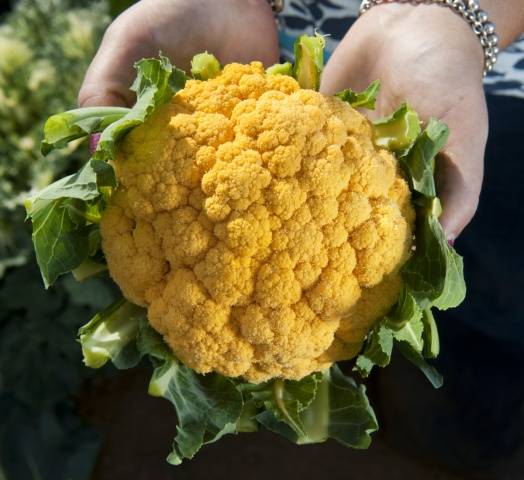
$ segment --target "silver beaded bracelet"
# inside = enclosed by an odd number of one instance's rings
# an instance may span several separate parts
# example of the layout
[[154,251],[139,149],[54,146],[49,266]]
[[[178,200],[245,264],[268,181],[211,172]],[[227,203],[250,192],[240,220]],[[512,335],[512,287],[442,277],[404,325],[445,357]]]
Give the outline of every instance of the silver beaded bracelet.
[[283,10],[284,6],[284,0],[267,0],[275,15],[276,14],[280,13]]
[[485,61],[484,68],[484,76],[493,69],[496,62],[499,51],[499,38],[495,31],[495,25],[489,21],[487,13],[480,9],[479,0],[425,0],[421,1],[405,0],[363,0],[360,7],[360,13],[361,15],[376,5],[393,2],[398,3],[425,4],[437,4],[449,7],[466,20],[479,39],[484,52],[484,57]]

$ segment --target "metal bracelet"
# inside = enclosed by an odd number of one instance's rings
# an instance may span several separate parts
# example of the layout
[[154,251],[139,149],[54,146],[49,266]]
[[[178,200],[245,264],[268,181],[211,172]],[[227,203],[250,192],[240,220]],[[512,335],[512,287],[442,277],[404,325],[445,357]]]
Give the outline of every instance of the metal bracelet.
[[284,0],[267,0],[275,15],[276,14],[280,13],[283,10],[284,6]]
[[479,39],[484,52],[484,76],[494,68],[499,52],[499,38],[495,31],[495,25],[489,21],[488,14],[484,11],[480,9],[479,0],[423,0],[419,1],[415,0],[363,0],[360,7],[360,13],[361,15],[376,5],[387,3],[408,3],[417,5],[422,4],[436,4],[449,7],[467,21],[470,26]]

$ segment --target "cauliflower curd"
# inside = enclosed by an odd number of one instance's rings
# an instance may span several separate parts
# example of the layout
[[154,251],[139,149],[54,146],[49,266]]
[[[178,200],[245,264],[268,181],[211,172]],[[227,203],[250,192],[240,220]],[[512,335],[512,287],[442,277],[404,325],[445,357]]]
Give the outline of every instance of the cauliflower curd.
[[346,102],[303,88],[290,76],[266,74],[261,63],[254,62],[249,65],[230,64],[216,77],[208,81],[189,80],[181,91],[124,139],[114,164],[119,184],[101,220],[102,244],[111,275],[129,300],[148,309],[148,319],[181,361],[199,373],[215,372],[257,383],[275,377],[299,379],[312,372],[329,367],[335,361],[355,357],[372,325],[397,301],[401,285],[399,270],[410,253],[414,216],[408,187],[392,154],[373,145],[371,124]]

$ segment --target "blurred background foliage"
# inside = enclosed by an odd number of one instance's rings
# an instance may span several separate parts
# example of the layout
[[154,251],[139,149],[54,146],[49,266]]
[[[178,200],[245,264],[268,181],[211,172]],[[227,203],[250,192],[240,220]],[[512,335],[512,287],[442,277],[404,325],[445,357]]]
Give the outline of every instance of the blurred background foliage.
[[85,381],[92,373],[82,366],[80,348],[75,340],[77,328],[96,311],[112,301],[113,293],[110,286],[100,279],[92,279],[80,285],[68,278],[61,280],[49,292],[44,290],[30,244],[31,227],[26,221],[22,200],[58,177],[75,170],[89,157],[86,143],[77,143],[43,158],[39,152],[43,123],[53,113],[75,108],[77,93],[87,67],[111,18],[129,5],[130,1],[48,0],[19,0],[0,7],[3,11],[0,24],[0,480],[82,480],[90,478],[99,445],[95,432],[85,425],[77,414],[76,398]]
[[[75,332],[94,312],[110,303],[114,295],[112,287],[99,278],[78,284],[66,276],[45,292],[32,252],[30,225],[26,222],[22,199],[61,176],[75,170],[88,158],[87,144],[81,142],[43,158],[38,151],[44,123],[48,115],[76,107],[76,95],[87,67],[110,20],[135,0],[6,0],[0,1],[0,480],[90,480],[98,459],[98,467],[109,473],[104,478],[145,478],[157,480],[172,477],[162,459],[173,430],[168,403],[154,403],[145,393],[147,371],[138,380],[124,376],[110,389],[102,387],[111,371],[93,371],[83,367]],[[416,393],[408,403],[401,394],[391,410],[389,429],[411,417],[412,433],[403,425],[393,443],[398,447],[405,442],[432,453],[455,440],[464,463],[463,451],[481,445],[483,457],[489,457],[517,435],[504,433],[505,422],[522,437],[521,420],[513,414],[524,393],[515,378],[519,378],[520,356],[476,330],[482,315],[489,320],[504,318],[504,322],[491,322],[497,330],[507,332],[523,318],[510,308],[510,292],[517,299],[520,282],[503,281],[522,273],[515,255],[522,237],[515,234],[518,202],[507,202],[507,191],[519,197],[514,185],[505,189],[508,179],[517,178],[515,163],[495,161],[504,158],[519,158],[518,123],[505,120],[519,117],[514,97],[490,97],[489,102],[491,121],[485,184],[480,213],[461,240],[461,249],[470,261],[467,271],[471,294],[469,302],[442,324],[444,349],[439,365],[451,387],[446,397],[439,397],[424,383],[393,369],[390,391]],[[348,472],[365,471],[364,479],[383,478],[384,470],[396,478],[459,478],[442,474],[440,467],[429,477],[427,467],[416,469],[415,452],[410,452],[403,465],[375,439],[372,461],[374,476],[366,457],[325,444],[311,447],[305,456],[302,449],[269,436],[246,442],[231,437],[223,441],[223,447],[203,451],[202,461],[177,468],[176,478],[204,478],[213,464],[213,479],[245,469],[243,476],[266,478],[273,466],[278,465],[279,476],[309,478],[326,465],[333,466],[328,475],[333,478],[347,478]],[[99,455],[102,439],[84,420],[91,400],[95,397],[104,405],[105,422],[117,431],[112,443],[106,441],[107,456]],[[523,462],[518,458],[512,467],[503,462],[508,474],[481,478],[521,479]],[[428,430],[427,422],[455,429],[446,436],[415,436]],[[161,424],[150,423],[149,413],[153,407],[163,419]],[[454,324],[470,318],[468,330],[453,332]],[[129,452],[141,452],[141,463],[129,462]],[[489,389],[477,378],[481,370],[489,379]],[[442,417],[428,415],[432,404]],[[132,425],[125,420],[131,411],[134,415]],[[122,469],[113,475],[115,464]],[[151,447],[156,437],[159,448]],[[457,371],[457,362],[465,367]],[[491,356],[481,355],[489,349]]]

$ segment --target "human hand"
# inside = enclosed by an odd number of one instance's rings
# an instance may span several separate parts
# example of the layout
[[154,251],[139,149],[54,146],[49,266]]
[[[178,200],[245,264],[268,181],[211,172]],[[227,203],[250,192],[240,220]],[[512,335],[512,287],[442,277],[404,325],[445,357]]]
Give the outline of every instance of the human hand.
[[79,93],[79,106],[130,105],[134,100],[133,94],[129,89],[135,75],[132,64],[140,58],[157,56],[160,49],[177,66],[188,71],[190,61],[194,54],[207,50],[215,55],[221,63],[239,62],[244,63],[254,60],[259,60],[268,65],[278,62],[278,42],[276,26],[271,9],[265,0],[159,0],[141,0],[118,17],[107,30],[100,47],[88,70]]
[[488,131],[487,111],[482,83],[483,53],[478,40],[466,22],[448,8],[432,5],[384,4],[367,11],[351,28],[333,54],[324,71],[321,92],[334,93],[348,87],[362,91],[372,80],[381,79],[382,86],[372,118],[389,114],[406,99],[425,122],[431,117],[442,119],[450,128],[449,141],[437,164],[437,187],[444,209],[440,220],[449,240],[453,241],[470,221],[476,210],[482,183],[484,154]]

